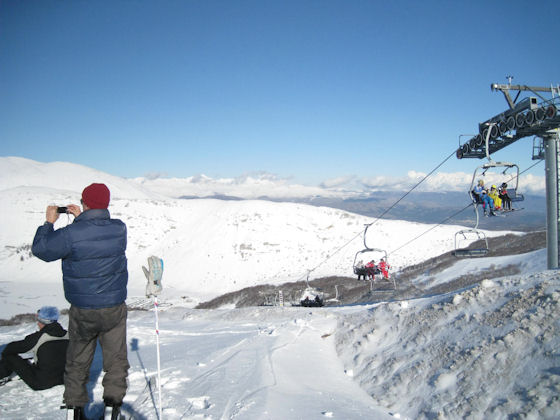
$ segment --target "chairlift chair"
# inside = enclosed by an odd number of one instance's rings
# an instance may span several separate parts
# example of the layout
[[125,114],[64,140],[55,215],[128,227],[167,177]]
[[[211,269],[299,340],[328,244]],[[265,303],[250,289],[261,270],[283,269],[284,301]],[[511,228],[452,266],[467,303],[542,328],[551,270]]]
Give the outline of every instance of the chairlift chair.
[[310,286],[309,281],[309,272],[306,279],[306,288],[302,294],[300,298],[300,302],[301,306],[308,307],[320,307],[324,305],[324,294],[318,290]]
[[[485,233],[478,229],[479,221],[478,205],[480,204],[476,199],[473,193],[475,183],[478,170],[483,168],[484,174],[489,167],[484,169],[485,165],[484,165],[477,168],[474,173],[468,194],[473,203],[476,220],[475,224],[473,228],[465,229],[459,231],[455,233],[454,242],[454,249],[451,254],[458,258],[468,258],[483,257],[487,255],[489,251],[488,241]],[[480,240],[482,240],[483,246],[481,247],[474,247],[470,245]],[[463,238],[462,242],[470,241],[468,247],[460,247],[461,236]]]
[[[367,275],[367,271],[357,265],[358,261],[358,256],[364,253],[373,252],[380,253],[384,255],[384,257],[382,257],[388,265],[388,255],[386,251],[382,249],[376,248],[372,248],[367,245],[366,239],[368,227],[372,225],[367,223],[364,233],[364,248],[356,253],[353,264],[353,273],[359,276],[363,275]],[[392,282],[395,289],[396,289],[396,283],[393,277]],[[390,281],[389,278],[385,280]]]
[[[483,257],[487,255],[489,251],[488,241],[486,235],[483,231],[474,228],[472,229],[467,229],[459,231],[455,235],[455,248],[451,254],[458,258],[470,258]],[[459,246],[462,236],[464,241],[470,240],[470,245],[462,248]],[[471,245],[479,241],[482,241],[483,246],[474,247]]]
[[511,177],[508,181],[515,180],[512,187],[508,186],[508,195],[512,202],[519,202],[524,200],[524,195],[519,192],[519,167],[517,164],[506,162],[495,162],[490,160],[490,161],[476,168],[474,172],[468,194],[470,199],[472,200],[475,207],[475,211],[478,215],[477,207],[479,203],[476,200],[472,191],[474,190],[478,177],[484,176],[489,169],[496,168],[504,168],[501,175],[505,175],[507,171],[513,168],[515,169],[515,175]]
[[512,202],[524,201],[524,195],[518,192],[519,176],[519,167],[517,164],[506,162],[494,162],[489,155],[489,140],[493,131],[496,131],[497,125],[496,123],[492,123],[482,132],[484,133],[476,138],[480,138],[480,146],[484,141],[486,145],[485,149],[487,158],[489,162],[476,168],[474,172],[469,192],[469,196],[473,202],[476,210],[478,204],[475,199],[472,193],[474,188],[478,172],[481,170],[481,174],[483,177],[490,168],[505,168],[502,173],[504,176],[509,169],[514,168],[516,169],[515,177],[510,179],[515,179],[515,186],[508,189],[508,195]]
[[304,291],[301,296],[300,301],[301,306],[308,307],[320,307],[324,306],[324,297],[323,293],[312,287],[307,287]]

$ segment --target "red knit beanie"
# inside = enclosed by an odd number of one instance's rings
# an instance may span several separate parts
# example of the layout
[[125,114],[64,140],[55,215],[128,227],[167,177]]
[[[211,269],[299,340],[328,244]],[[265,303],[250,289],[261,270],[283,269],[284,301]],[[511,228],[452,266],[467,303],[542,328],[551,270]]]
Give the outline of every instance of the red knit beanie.
[[104,209],[108,208],[109,203],[110,199],[110,192],[108,188],[105,184],[99,183],[93,183],[84,189],[82,193],[82,200],[84,204],[91,209]]

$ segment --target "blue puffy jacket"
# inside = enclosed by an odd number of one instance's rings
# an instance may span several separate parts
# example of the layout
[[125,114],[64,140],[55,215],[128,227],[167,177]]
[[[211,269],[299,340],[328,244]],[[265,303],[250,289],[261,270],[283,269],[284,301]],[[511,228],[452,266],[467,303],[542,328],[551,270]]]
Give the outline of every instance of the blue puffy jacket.
[[127,261],[125,253],[127,242],[127,233],[126,226],[121,220],[111,219],[108,209],[90,209],[77,216],[73,223],[63,228],[54,230],[52,223],[46,223],[38,228],[33,241],[32,252],[35,256],[47,262],[62,259],[63,280],[65,296],[69,303],[80,308],[93,309],[112,307],[123,303],[127,296],[127,284],[128,280]]

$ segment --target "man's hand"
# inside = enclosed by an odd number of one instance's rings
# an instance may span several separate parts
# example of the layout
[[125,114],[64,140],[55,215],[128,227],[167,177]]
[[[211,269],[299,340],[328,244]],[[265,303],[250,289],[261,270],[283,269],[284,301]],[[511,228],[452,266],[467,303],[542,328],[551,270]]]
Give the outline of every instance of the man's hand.
[[46,210],[46,221],[53,224],[58,220],[59,215],[57,211],[58,207],[56,206],[48,206]]
[[67,206],[67,213],[69,213],[73,215],[75,217],[77,217],[81,214],[81,210],[79,206],[74,204],[70,204],[68,205]]

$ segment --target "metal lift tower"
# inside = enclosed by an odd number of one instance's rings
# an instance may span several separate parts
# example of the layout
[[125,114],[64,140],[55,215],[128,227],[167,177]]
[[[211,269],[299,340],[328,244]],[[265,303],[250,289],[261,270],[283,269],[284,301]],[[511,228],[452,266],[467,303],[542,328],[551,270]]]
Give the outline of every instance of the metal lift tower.
[[[535,138],[533,146],[533,160],[544,159],[545,163],[547,215],[547,265],[549,270],[558,268],[559,254],[558,234],[560,217],[559,211],[560,207],[559,178],[560,173],[559,164],[560,115],[558,111],[560,107],[560,86],[540,87],[510,84],[512,77],[508,75],[508,84],[491,84],[491,90],[502,92],[508,104],[509,109],[479,124],[478,134],[459,145],[456,153],[457,159],[468,158],[486,158],[491,161],[490,155],[522,138],[531,136]],[[519,100],[520,92],[529,92],[534,95]],[[543,97],[539,92],[551,94],[549,99]],[[510,92],[517,92],[513,100]]]

